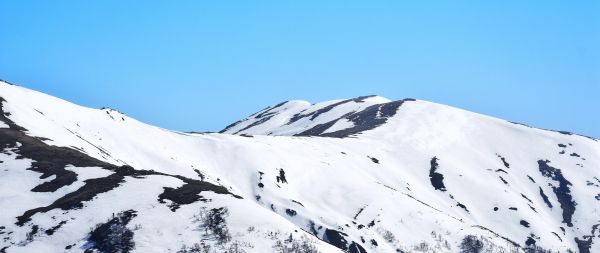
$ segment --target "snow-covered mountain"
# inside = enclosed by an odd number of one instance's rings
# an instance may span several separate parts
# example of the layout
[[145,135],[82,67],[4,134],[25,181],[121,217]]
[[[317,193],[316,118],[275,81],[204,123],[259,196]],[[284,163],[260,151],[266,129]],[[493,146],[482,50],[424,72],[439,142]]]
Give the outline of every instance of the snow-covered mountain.
[[410,252],[600,252],[600,143],[595,139],[570,133],[538,129],[442,105],[414,99],[395,101],[373,96],[311,104],[303,101],[288,101],[265,109],[227,127],[220,133],[182,133],[147,125],[112,109],[89,109],[29,89],[1,82],[0,87],[1,106],[0,123],[0,228],[0,252]]

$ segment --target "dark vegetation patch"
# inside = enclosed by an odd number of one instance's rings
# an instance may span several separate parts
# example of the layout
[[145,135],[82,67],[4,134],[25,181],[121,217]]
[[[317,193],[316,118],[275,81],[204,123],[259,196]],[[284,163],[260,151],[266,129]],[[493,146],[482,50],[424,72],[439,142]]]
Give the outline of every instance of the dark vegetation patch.
[[528,237],[525,243],[528,246],[534,246],[536,244],[536,240],[532,237],[530,237],[532,236]]
[[378,244],[376,240],[375,239],[371,239],[371,244],[376,247],[378,246]]
[[460,246],[461,253],[478,253],[483,251],[484,246],[483,242],[476,237],[477,236],[470,235],[466,235],[462,240]]
[[438,163],[438,159],[437,157],[433,157],[430,162],[430,166],[429,175],[431,183],[435,190],[446,191],[446,190],[445,186],[443,182],[444,176],[441,174],[437,172],[439,164]]
[[51,228],[46,230],[45,233],[48,235],[53,235],[56,231],[57,230],[65,224],[68,222],[66,221],[61,221],[60,223],[55,226]]
[[376,164],[379,164],[379,160],[377,158],[368,156],[368,159],[369,157],[371,161]]
[[365,210],[366,206],[365,206],[361,208],[360,208],[358,212],[357,212],[353,218],[355,221],[359,215]]
[[366,225],[370,228],[375,226],[375,220],[373,220]]
[[297,212],[295,210],[291,209],[287,209],[285,210],[287,215],[292,217],[297,215]]
[[515,207],[509,207],[509,210],[517,211],[518,209]]
[[596,237],[596,233],[598,230],[600,226],[600,224],[596,224],[592,226],[591,235],[586,235],[582,236],[582,239],[577,238],[576,236],[575,241],[576,242],[580,253],[588,253],[592,252],[590,250],[593,243],[593,239]]
[[287,183],[286,184],[288,183],[285,175],[285,171],[281,168],[279,171],[279,176],[276,176],[276,179],[279,184],[279,182],[283,183]]
[[558,144],[558,147],[562,148],[566,148],[568,146],[564,144]]
[[258,172],[259,174],[259,180],[258,187],[263,188],[264,188],[264,184],[262,182],[263,177],[264,173],[260,171]]
[[21,226],[30,221],[32,216],[38,213],[44,213],[54,209],[68,210],[81,208],[83,207],[83,203],[91,200],[96,196],[101,193],[107,192],[117,187],[124,182],[124,177],[132,174],[134,170],[128,166],[123,166],[115,169],[115,173],[103,178],[97,178],[85,180],[85,185],[84,185],[75,191],[69,193],[61,197],[48,206],[40,207],[28,210],[22,215],[17,218],[17,225]]
[[[416,101],[413,99],[405,99],[401,100],[382,104],[373,105],[368,107],[361,111],[355,112],[351,112],[337,119],[321,124],[316,125],[312,128],[295,135],[297,136],[317,136],[342,138],[357,134],[369,130],[374,129],[385,123],[391,117],[395,115],[399,107],[406,101]],[[348,128],[333,132],[327,133],[323,133],[341,119],[344,119],[353,123],[353,127]]]
[[[273,246],[274,252],[279,253],[321,253],[318,249],[308,237],[304,236],[300,238],[294,238],[291,232],[290,235],[287,239],[283,240],[277,240]],[[235,251],[231,251],[231,250],[227,253],[238,253]]]
[[457,206],[461,207],[462,208],[468,213],[469,213],[469,211],[465,205],[461,203],[457,202]]
[[498,158],[500,158],[503,164],[506,168],[510,168],[510,165],[505,158],[505,157],[500,156],[502,155],[497,154]]
[[[190,202],[191,196],[202,191],[211,191],[222,194],[230,194],[237,198],[241,197],[232,194],[224,187],[179,176],[144,170],[138,170],[126,165],[120,167],[100,161],[74,149],[63,147],[51,146],[36,138],[28,136],[24,133],[25,129],[17,125],[5,116],[4,112],[0,114],[0,119],[10,127],[0,129],[0,144],[5,148],[16,148],[16,152],[21,158],[25,157],[34,160],[30,170],[42,173],[41,179],[55,175],[54,179],[37,186],[31,191],[38,192],[52,192],[64,186],[69,185],[77,180],[77,174],[64,168],[68,165],[79,167],[100,167],[104,169],[114,171],[114,173],[106,177],[85,180],[82,187],[59,198],[50,205],[29,210],[17,218],[17,225],[21,226],[30,220],[33,215],[46,212],[55,209],[69,210],[83,207],[83,203],[91,200],[99,194],[110,191],[123,183],[126,176],[137,178],[148,175],[158,175],[174,177],[184,181],[185,185],[177,189],[173,189],[162,194],[161,199],[171,199],[174,203],[185,204]],[[0,102],[5,101],[0,97]],[[17,141],[21,144],[18,148]]]
[[529,222],[528,222],[524,220],[520,220],[520,225],[521,225],[525,227],[529,228],[530,226]]
[[202,207],[199,213],[194,216],[194,221],[200,223],[198,228],[205,231],[205,236],[209,238],[213,239],[220,245],[226,244],[231,241],[231,236],[228,229],[225,218],[229,216],[229,212],[227,208],[223,207],[219,208],[207,209],[206,207]]
[[494,207],[493,209],[494,211],[498,211],[500,209],[498,207]]
[[330,229],[326,229],[323,238],[324,241],[346,252],[353,253],[366,253],[367,251],[359,244],[353,241],[348,242],[347,237],[348,235],[342,232]]
[[132,210],[128,210],[118,214],[114,217],[105,223],[99,224],[91,231],[87,241],[85,253],[100,252],[120,252],[125,253],[129,252],[135,248],[135,244],[133,240],[134,232],[127,228],[127,224],[136,216],[136,211]]
[[497,233],[492,230],[482,226],[478,225],[474,225],[473,227],[481,229],[489,232],[493,234],[497,237],[504,239],[505,241],[509,243],[513,246],[519,248],[521,248],[521,245],[510,239]]
[[[70,185],[77,180],[77,174],[64,168],[68,165],[72,165],[76,167],[102,167],[108,169],[116,168],[115,166],[95,159],[74,149],[63,147],[51,146],[46,144],[38,138],[31,137],[25,134],[26,129],[19,126],[6,117],[2,109],[1,103],[6,101],[0,97],[0,120],[9,125],[9,128],[0,128],[0,144],[2,148],[16,148],[15,152],[22,158],[27,158],[33,160],[31,166],[28,170],[34,171],[42,174],[39,178],[44,179],[55,175],[54,179],[36,186],[30,191],[37,192],[53,192],[64,186]],[[22,145],[18,149],[15,143],[20,142]]]
[[554,181],[558,182],[559,186],[552,186],[554,192],[560,204],[562,210],[563,222],[567,224],[567,226],[572,227],[572,217],[575,211],[575,206],[578,204],[572,199],[570,187],[572,185],[562,174],[561,170],[548,165],[550,161],[546,160],[538,160],[539,170],[542,175]]
[[576,153],[571,153],[570,156],[575,157],[580,157],[580,155]]
[[33,241],[34,236],[40,231],[38,225],[34,225],[31,227],[31,231],[26,234],[26,240],[30,242]]

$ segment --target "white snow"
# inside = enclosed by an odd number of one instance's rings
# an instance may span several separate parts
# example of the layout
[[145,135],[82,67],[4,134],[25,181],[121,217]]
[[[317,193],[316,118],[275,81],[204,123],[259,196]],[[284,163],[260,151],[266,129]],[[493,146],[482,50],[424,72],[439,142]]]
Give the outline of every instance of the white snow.
[[[115,213],[131,209],[139,212],[128,226],[135,229],[136,252],[173,252],[202,240],[203,234],[191,220],[201,207],[227,207],[231,213],[226,222],[235,240],[253,245],[246,252],[272,252],[276,238],[284,239],[291,233],[313,238],[322,252],[342,252],[312,236],[310,223],[314,222],[318,237],[322,239],[326,227],[348,234],[348,240],[359,243],[369,252],[416,251],[415,247],[424,242],[431,247],[424,252],[458,252],[461,240],[467,235],[481,235],[508,249],[510,245],[503,239],[479,227],[484,227],[523,246],[530,235],[535,233],[537,246],[557,251],[578,250],[575,240],[591,233],[592,226],[599,223],[600,201],[594,199],[600,188],[588,184],[600,176],[600,146],[598,142],[584,137],[526,127],[495,118],[425,101],[406,102],[386,124],[352,138],[295,137],[289,136],[372,105],[390,102],[382,97],[371,97],[360,103],[348,101],[312,119],[306,117],[287,125],[294,114],[306,115],[342,100],[313,104],[303,101],[289,101],[279,107],[261,111],[275,115],[267,121],[242,131],[256,121],[255,114],[225,133],[252,134],[253,138],[227,134],[184,134],[148,125],[112,110],[89,109],[21,87],[0,84],[0,96],[7,101],[2,105],[12,121],[28,130],[28,135],[47,138],[46,144],[80,149],[90,156],[115,165],[129,165],[139,170],[150,170],[197,179],[196,168],[207,176],[207,181],[225,186],[244,199],[207,192],[199,194],[213,201],[182,205],[175,213],[156,199],[165,187],[177,188],[184,183],[179,179],[155,175],[139,178],[127,177],[122,186],[101,194],[80,209],[66,211],[57,209],[33,216],[31,222],[22,227],[15,225],[15,218],[27,210],[47,205],[57,198],[82,186],[86,179],[108,176],[111,172],[98,168],[67,167],[78,174],[78,181],[53,193],[34,193],[29,191],[42,181],[39,173],[27,170],[32,161],[18,158],[10,149],[0,154],[0,225],[13,232],[9,241],[0,241],[0,247],[11,246],[5,252],[62,252],[67,245],[76,244],[71,251],[80,252],[90,228],[109,219]],[[572,228],[563,223],[562,210],[551,186],[558,184],[539,173],[538,160],[547,160],[571,182],[571,194],[577,204]],[[38,234],[33,241],[20,246],[9,244],[24,241],[32,223],[46,230],[63,220],[69,221],[53,235]],[[430,178],[431,159],[438,158],[438,170],[444,177],[445,192],[433,189]],[[352,122],[340,120],[325,131],[331,132],[352,127]],[[548,208],[540,196],[541,187],[554,207]],[[284,169],[287,184],[276,181],[280,169]],[[595,238],[590,252],[600,252],[600,245]],[[298,215],[288,216],[285,209],[293,209]],[[511,167],[506,168],[498,155],[504,157]],[[530,223],[529,229],[521,225],[521,219]],[[457,203],[463,203],[469,211],[459,207]],[[581,158],[569,155],[576,152]]]

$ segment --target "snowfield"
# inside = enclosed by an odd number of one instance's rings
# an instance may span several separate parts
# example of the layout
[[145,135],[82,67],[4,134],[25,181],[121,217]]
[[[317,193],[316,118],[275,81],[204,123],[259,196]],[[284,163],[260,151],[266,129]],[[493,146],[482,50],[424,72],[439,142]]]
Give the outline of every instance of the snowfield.
[[3,146],[0,155],[0,252],[353,252],[600,252],[600,143],[596,139],[567,132],[543,130],[434,103],[412,99],[393,101],[377,96],[370,96],[312,104],[305,101],[289,101],[267,108],[228,126],[219,133],[202,134],[177,132],[145,124],[112,109],[90,109],[25,88],[0,82],[1,109],[0,122],[0,141]]

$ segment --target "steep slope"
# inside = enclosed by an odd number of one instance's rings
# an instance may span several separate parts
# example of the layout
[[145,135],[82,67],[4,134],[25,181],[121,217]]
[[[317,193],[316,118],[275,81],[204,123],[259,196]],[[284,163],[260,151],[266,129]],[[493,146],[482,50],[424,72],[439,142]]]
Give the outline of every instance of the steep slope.
[[[4,207],[0,215],[0,248],[4,252],[55,252],[72,251],[177,252],[193,252],[193,244],[222,252],[459,252],[480,248],[492,252],[530,251],[599,252],[600,196],[600,145],[597,140],[568,133],[537,129],[437,104],[411,99],[393,102],[380,97],[365,97],[314,104],[291,101],[268,108],[226,128],[222,134],[192,134],[175,132],[147,125],[111,109],[98,110],[81,107],[22,87],[0,84],[0,96],[3,100],[0,135],[5,150],[0,154],[0,206]],[[302,246],[314,251],[283,250]]]

